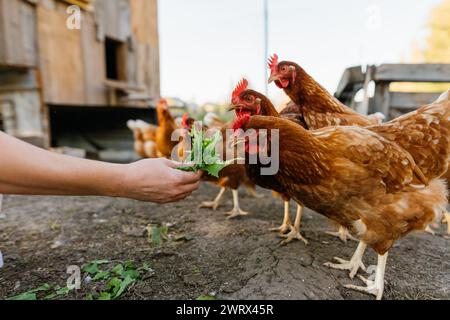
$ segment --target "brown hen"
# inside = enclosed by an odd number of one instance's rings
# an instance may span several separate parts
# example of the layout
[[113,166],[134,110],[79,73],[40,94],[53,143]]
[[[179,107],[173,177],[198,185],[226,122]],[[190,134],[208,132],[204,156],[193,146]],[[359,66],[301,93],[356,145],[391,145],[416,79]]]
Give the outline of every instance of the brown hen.
[[[309,129],[319,129],[327,126],[346,125],[353,125],[366,126],[371,130],[380,134],[389,140],[397,142],[411,154],[424,173],[433,175],[442,174],[446,170],[448,159],[443,159],[436,161],[435,155],[439,154],[445,148],[449,138],[448,122],[444,125],[436,125],[436,121],[442,120],[448,106],[450,89],[444,93],[431,105],[424,106],[413,112],[393,120],[386,125],[377,125],[378,117],[360,115],[340,102],[318,83],[302,68],[297,63],[286,61],[278,62],[278,58],[275,54],[268,64],[271,70],[270,81],[274,81],[278,87],[283,89],[288,96],[295,102],[298,111],[303,118]],[[450,180],[446,179],[449,185]]]
[[[376,133],[360,127],[331,127],[313,131],[309,131],[283,118],[244,115],[235,122],[234,129],[279,130],[279,144],[280,168],[275,177],[293,199],[347,228],[360,242],[355,253],[350,261],[339,259],[341,263],[334,266],[351,271],[350,276],[354,276],[360,268],[364,268],[361,258],[367,245],[371,246],[378,254],[378,263],[374,281],[362,278],[368,287],[359,287],[350,285],[346,287],[373,294],[381,300],[384,286],[384,274],[388,251],[397,239],[414,230],[422,230],[434,219],[445,211],[447,203],[447,190],[444,182],[430,175],[428,180],[414,161],[413,157],[396,143],[388,140]],[[447,159],[450,153],[450,145],[436,160]],[[270,143],[261,145],[261,140],[258,148],[271,147]],[[261,165],[255,165],[257,170]]]

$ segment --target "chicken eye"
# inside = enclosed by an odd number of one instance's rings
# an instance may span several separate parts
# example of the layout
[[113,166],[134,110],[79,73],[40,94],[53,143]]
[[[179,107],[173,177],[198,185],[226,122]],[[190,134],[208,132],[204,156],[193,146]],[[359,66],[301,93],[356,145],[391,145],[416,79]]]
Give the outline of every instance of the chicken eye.
[[252,100],[250,96],[247,96],[246,99],[247,102],[251,102],[251,100]]

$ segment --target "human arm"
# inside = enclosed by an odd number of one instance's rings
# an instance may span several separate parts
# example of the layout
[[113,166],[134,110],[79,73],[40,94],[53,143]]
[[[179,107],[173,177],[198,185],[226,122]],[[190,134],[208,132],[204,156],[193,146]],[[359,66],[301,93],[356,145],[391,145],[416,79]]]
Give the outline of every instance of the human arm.
[[148,159],[130,164],[114,164],[71,157],[50,152],[33,146],[0,132],[0,193],[7,194],[50,195],[92,195],[130,198],[145,201],[163,203],[181,200],[198,188],[200,173],[183,172],[176,169],[177,163],[164,159]]

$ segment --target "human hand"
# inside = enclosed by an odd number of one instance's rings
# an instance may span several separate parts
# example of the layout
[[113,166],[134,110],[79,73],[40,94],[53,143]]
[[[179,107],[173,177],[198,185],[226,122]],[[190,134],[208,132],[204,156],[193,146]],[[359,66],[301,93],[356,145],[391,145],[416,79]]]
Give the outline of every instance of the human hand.
[[122,181],[120,184],[118,196],[123,197],[130,198],[142,201],[160,203],[160,204],[179,201],[186,198],[193,192],[198,189],[202,172],[195,173],[182,171],[177,169],[181,164],[162,158],[159,159],[146,159],[127,165],[122,173]]

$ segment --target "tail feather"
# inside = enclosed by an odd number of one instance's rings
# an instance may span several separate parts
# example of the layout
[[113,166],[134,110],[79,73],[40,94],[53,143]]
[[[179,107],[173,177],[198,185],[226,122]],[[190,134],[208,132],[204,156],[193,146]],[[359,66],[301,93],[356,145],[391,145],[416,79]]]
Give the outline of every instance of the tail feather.
[[127,122],[127,126],[130,130],[134,131],[133,130],[137,129],[136,122],[135,120],[128,120]]
[[139,120],[129,120],[127,123],[127,127],[131,130],[139,130],[137,129],[144,131],[150,128],[151,126],[150,124],[144,121],[137,119]]
[[446,101],[450,101],[450,89],[448,89],[448,90],[440,95],[440,97],[433,103],[440,103]]
[[368,115],[369,119],[375,124],[382,124],[385,119],[385,115],[384,114],[380,112],[376,112],[376,113]]

